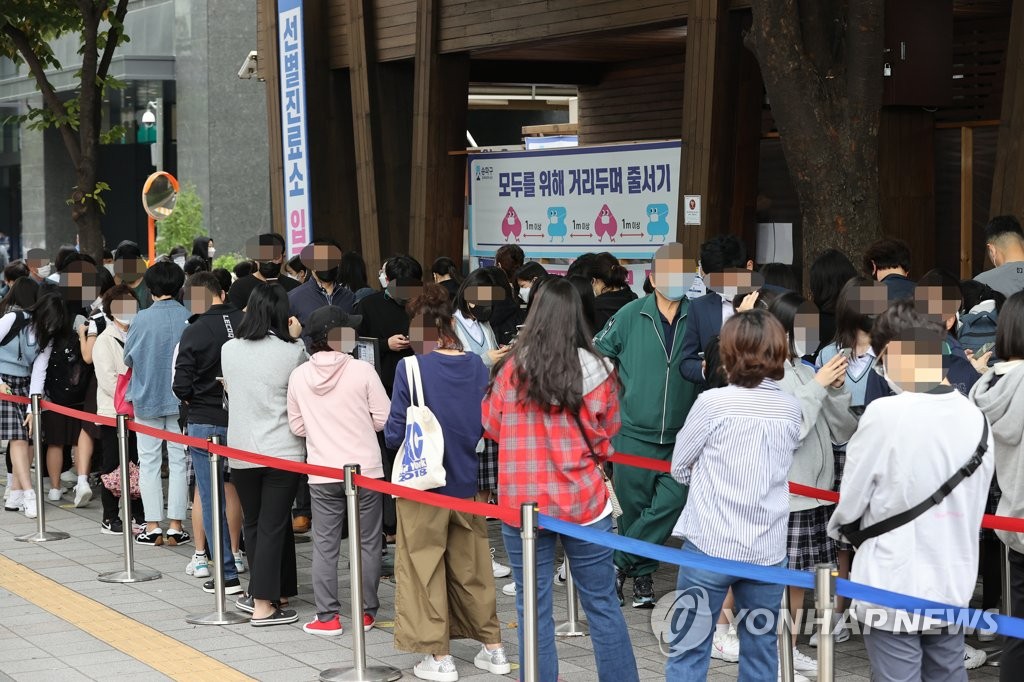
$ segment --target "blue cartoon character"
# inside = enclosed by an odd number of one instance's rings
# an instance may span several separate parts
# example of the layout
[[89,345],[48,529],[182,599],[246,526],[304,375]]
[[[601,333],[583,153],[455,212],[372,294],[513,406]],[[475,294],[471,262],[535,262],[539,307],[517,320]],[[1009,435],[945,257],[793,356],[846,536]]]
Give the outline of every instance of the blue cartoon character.
[[648,227],[648,233],[653,241],[656,236],[664,238],[669,234],[670,227],[667,221],[667,216],[669,212],[669,208],[667,204],[662,203],[660,204],[649,204],[646,209],[647,215],[649,220]]
[[568,231],[565,220],[568,211],[563,207],[549,207],[547,213],[549,222],[548,227],[548,233],[553,243],[555,237],[561,238],[564,243]]

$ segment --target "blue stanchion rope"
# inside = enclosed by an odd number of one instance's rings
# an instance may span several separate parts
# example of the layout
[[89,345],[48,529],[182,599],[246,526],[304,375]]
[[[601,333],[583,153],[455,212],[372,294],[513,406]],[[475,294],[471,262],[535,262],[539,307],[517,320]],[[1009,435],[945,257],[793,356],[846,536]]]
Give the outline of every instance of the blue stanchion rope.
[[[744,579],[814,589],[814,577],[812,573],[771,566],[763,566],[702,555],[686,553],[679,549],[658,545],[579,525],[539,513],[539,525],[544,529],[602,546],[666,563],[700,569]],[[918,598],[837,578],[836,590],[839,595],[875,605],[909,612],[926,614],[940,612],[948,615],[956,624],[983,624],[986,631],[993,622],[997,634],[1024,639],[1024,619],[984,612],[974,609],[953,606]]]

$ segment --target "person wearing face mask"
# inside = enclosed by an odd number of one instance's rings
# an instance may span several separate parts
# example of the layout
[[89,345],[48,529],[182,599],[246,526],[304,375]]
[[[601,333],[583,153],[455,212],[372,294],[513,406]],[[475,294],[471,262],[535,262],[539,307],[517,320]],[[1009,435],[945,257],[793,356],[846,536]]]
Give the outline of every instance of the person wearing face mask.
[[187,259],[187,252],[184,246],[177,246],[172,248],[168,255],[171,261],[184,270]]
[[[289,292],[289,302],[291,313],[299,322],[305,328],[310,315],[316,310],[326,305],[337,307],[347,314],[352,314],[355,303],[355,298],[352,292],[342,284],[340,268],[342,253],[339,245],[333,240],[319,239],[312,242],[311,247],[328,248],[331,255],[323,263],[311,266],[308,279],[302,284],[297,286]],[[312,342],[308,334],[305,330],[302,337],[308,351]],[[294,279],[284,278],[294,283]],[[324,269],[315,268],[329,266]]]
[[300,256],[296,255],[289,259],[285,265],[285,272],[287,276],[302,284],[309,278],[309,269],[302,263]]
[[[722,326],[735,312],[731,296],[710,289],[707,294],[692,300],[689,310],[689,316],[684,335],[680,370],[683,377],[699,386],[704,384],[701,354],[711,339],[719,335]],[[735,269],[753,267],[753,263],[746,258],[746,249],[742,241],[735,235],[718,235],[702,244],[700,250],[700,272],[706,283],[716,275]]]
[[[652,261],[651,282],[655,289],[654,295],[625,304],[595,337],[595,348],[616,363],[621,384],[620,396],[622,427],[612,440],[615,451],[666,461],[671,459],[676,437],[698,393],[697,385],[684,379],[680,373],[684,333],[688,331],[690,301],[685,297],[693,275],[687,275],[681,243],[671,243],[660,247]],[[615,466],[614,482],[623,513],[618,522],[619,535],[662,545],[668,539],[685,503],[686,489],[675,481],[671,475],[634,467]],[[616,587],[620,602],[624,602],[623,587],[627,578],[633,578],[633,608],[653,608],[656,600],[652,578],[659,562],[616,551]]]
[[532,293],[532,287],[538,278],[547,276],[547,271],[543,266],[536,262],[531,261],[526,263],[516,271],[515,277],[519,290],[519,297],[528,307]]
[[285,257],[286,244],[282,236],[275,233],[264,233],[247,243],[247,255],[255,260],[256,268],[250,275],[239,278],[232,286],[228,293],[229,302],[241,311],[245,309],[252,291],[261,283],[278,283],[289,293],[300,286],[298,282],[288,276],[281,276]]
[[[363,317],[357,330],[360,336],[380,339],[381,358],[380,362],[382,382],[389,398],[392,394],[396,370],[400,360],[413,354],[408,336],[410,320],[406,307],[408,297],[415,296],[422,288],[423,272],[421,264],[409,255],[398,254],[388,258],[383,267],[383,291],[372,293],[361,300],[355,307],[355,312]],[[389,543],[394,543],[397,524],[395,501],[389,496],[385,497],[383,528]],[[385,475],[389,481],[397,450],[386,447],[382,433],[380,437]]]
[[[789,357],[784,366],[784,376],[779,382],[779,388],[799,400],[802,416],[799,446],[794,454],[788,477],[790,481],[822,489],[831,489],[834,479],[833,443],[846,443],[857,428],[857,419],[850,409],[850,395],[845,389],[847,359],[845,355],[836,355],[821,368],[816,371],[801,359],[816,342],[808,342],[809,330],[800,330],[800,314],[812,308],[799,294],[788,292],[776,298],[768,308],[769,313],[779,321],[787,335]],[[835,564],[837,559],[835,542],[827,535],[827,525],[833,506],[826,501],[794,495],[789,499],[788,569],[812,572],[819,563]],[[796,672],[817,674],[817,661],[796,649],[795,633],[793,639],[793,659]],[[790,586],[791,614],[795,621],[794,633],[800,632],[799,619],[804,601],[804,589]]]
[[205,236],[199,236],[193,240],[191,256],[196,257],[201,257],[206,263],[206,270],[212,270],[212,265],[216,252],[214,241],[211,237]]
[[595,319],[598,329],[602,329],[607,322],[617,311],[630,302],[637,299],[637,295],[629,287],[627,279],[628,271],[623,267],[615,256],[607,252],[597,254],[591,263],[589,270],[586,274],[592,279],[592,284],[595,297]]
[[[876,369],[899,393],[869,404],[847,449],[847,459],[838,503],[827,528],[831,537],[848,539],[855,530],[868,531],[859,541],[850,576],[851,581],[956,607],[968,607],[975,590],[979,558],[978,532],[995,466],[993,437],[984,414],[949,383],[940,360],[945,332],[942,323],[918,311],[912,301],[897,300],[877,319],[871,332],[871,344],[878,359]],[[852,607],[858,622],[871,624],[863,634],[874,680],[966,679],[963,667],[974,668],[985,660],[983,651],[978,661],[966,658],[963,628],[951,628],[923,614],[908,613],[854,599]],[[887,526],[871,528],[888,520]]]
[[[121,283],[109,289],[102,298],[102,308],[105,319],[101,330],[95,339],[91,354],[96,376],[96,412],[99,416],[115,417],[114,397],[118,376],[127,372],[128,368],[124,362],[124,345],[127,332],[138,308],[137,301],[130,287]],[[123,523],[120,517],[120,498],[104,487],[101,492],[103,514],[100,531],[105,534],[122,534]],[[99,425],[102,447],[101,474],[108,474],[119,467],[119,453],[116,427]],[[131,505],[133,520],[138,526],[145,523],[142,499],[133,499]],[[137,440],[134,432],[129,432],[129,455],[132,462],[138,464],[137,449]]]

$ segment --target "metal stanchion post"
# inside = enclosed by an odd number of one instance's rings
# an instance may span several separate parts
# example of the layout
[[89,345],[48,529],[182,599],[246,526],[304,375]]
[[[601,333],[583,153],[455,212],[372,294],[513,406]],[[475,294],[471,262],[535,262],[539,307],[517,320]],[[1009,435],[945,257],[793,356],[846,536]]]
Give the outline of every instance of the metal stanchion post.
[[[198,625],[230,625],[243,623],[250,620],[249,616],[226,610],[224,569],[223,540],[221,519],[224,515],[223,504],[221,497],[222,473],[219,455],[211,450],[208,450],[210,485],[212,538],[208,539],[207,547],[210,551],[214,572],[215,612],[188,616],[185,622]],[[220,436],[215,435],[208,438],[208,443],[220,446]]]
[[391,682],[402,677],[401,671],[393,667],[381,666],[366,667],[366,659],[363,620],[362,567],[358,490],[354,481],[354,476],[359,474],[360,469],[359,465],[349,464],[344,467],[345,480],[346,510],[348,530],[351,613],[352,651],[354,668],[334,668],[323,671],[318,678],[325,682]]
[[576,590],[570,564],[568,557],[565,557],[567,608],[567,621],[556,626],[554,635],[566,637],[585,636],[589,634],[587,626],[579,620],[579,608]]
[[790,598],[788,586],[784,586],[780,614],[780,623],[778,639],[780,674],[780,682],[793,682],[795,671],[793,657],[793,650],[790,613]]
[[818,682],[833,682],[834,674],[834,639],[832,629],[832,621],[835,599],[835,570],[831,564],[817,564],[815,571],[815,611],[819,620],[818,639]]
[[[1000,614],[1010,616],[1010,596],[1011,592],[1010,575],[1011,568],[1009,562],[1008,551],[1005,544],[1000,542],[1001,597]],[[985,647],[986,657],[985,666],[1000,667],[1003,652],[1005,651],[1006,637],[1000,636],[1002,646],[997,645],[991,648]]]
[[521,520],[523,595],[523,622],[519,624],[523,631],[523,650],[521,654],[522,679],[526,682],[539,682],[537,627],[538,617],[537,609],[536,542],[538,515],[536,503],[526,503],[521,506]]
[[37,532],[16,537],[16,541],[27,542],[44,542],[60,540],[70,538],[68,533],[57,531],[47,531],[45,525],[45,509],[43,489],[44,472],[46,468],[46,463],[41,440],[42,432],[40,406],[41,396],[35,393],[31,398],[32,413],[31,417],[33,449],[35,464],[35,470],[34,485],[36,501],[37,521]]
[[131,500],[129,480],[129,439],[126,415],[118,414],[117,419],[117,434],[122,488],[120,502],[123,529],[122,533],[124,542],[125,570],[99,574],[97,579],[102,582],[115,583],[130,583],[150,581],[161,577],[161,573],[150,570],[136,570],[134,564],[133,518],[131,512]]

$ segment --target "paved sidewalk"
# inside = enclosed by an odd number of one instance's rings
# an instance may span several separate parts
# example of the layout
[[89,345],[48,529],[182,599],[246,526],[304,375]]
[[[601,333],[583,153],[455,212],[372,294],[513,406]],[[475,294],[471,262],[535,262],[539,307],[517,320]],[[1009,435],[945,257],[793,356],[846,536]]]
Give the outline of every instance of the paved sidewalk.
[[[297,544],[300,593],[291,606],[299,611],[299,624],[260,629],[245,624],[225,627],[188,625],[186,615],[213,610],[213,597],[202,592],[201,581],[183,573],[194,547],[136,547],[136,565],[164,573],[160,580],[128,586],[97,582],[96,574],[123,568],[122,537],[101,534],[99,500],[82,509],[71,508],[66,497],[62,508],[46,502],[48,527],[72,534],[69,540],[35,545],[15,541],[13,537],[34,531],[35,523],[20,514],[5,512],[0,517],[0,555],[19,563],[158,632],[164,634],[257,680],[316,680],[322,669],[351,666],[350,637],[324,638],[303,633],[300,626],[314,614],[310,577],[311,543]],[[115,679],[151,680],[169,678],[60,618],[0,588],[0,680],[46,680]],[[391,665],[405,671],[405,679],[414,679],[410,669],[420,656],[396,651],[391,643],[395,584],[385,579],[380,588],[379,626],[365,634],[368,665]],[[664,680],[664,660],[650,625],[650,611],[624,608],[642,680]],[[560,673],[564,682],[591,682],[597,678],[589,636],[559,641]],[[856,637],[837,647],[836,679],[845,682],[869,682],[869,667],[861,638]],[[508,677],[493,676],[475,668],[472,661],[480,645],[474,642],[458,641],[452,647],[461,678],[482,682],[518,678],[517,669]],[[499,579],[498,613],[506,649],[511,659],[517,662],[515,598],[504,596],[499,589],[509,579]],[[737,665],[713,661],[708,680],[727,682],[737,679]],[[674,584],[675,570],[662,567],[654,583],[659,596]],[[499,562],[504,554],[498,522],[492,520],[490,531]],[[998,679],[998,668],[985,667],[970,673],[970,680]],[[344,599],[348,582],[347,562],[342,558],[340,569],[344,614],[350,606]],[[555,587],[555,614],[565,613],[565,590]],[[174,679],[196,679],[184,668]],[[812,656],[815,650],[801,645]]]

